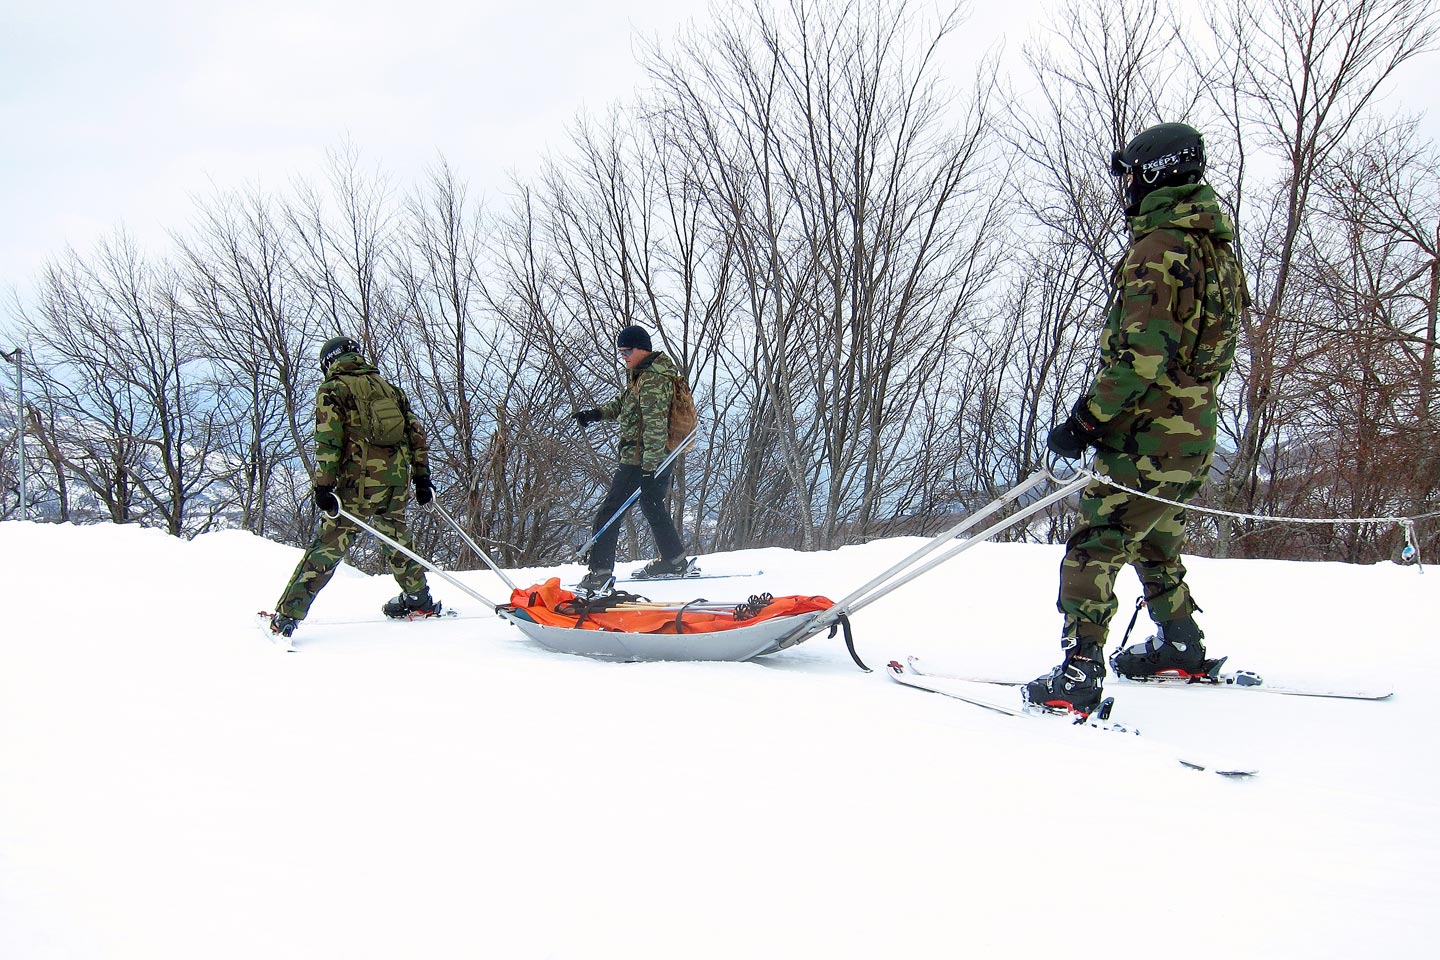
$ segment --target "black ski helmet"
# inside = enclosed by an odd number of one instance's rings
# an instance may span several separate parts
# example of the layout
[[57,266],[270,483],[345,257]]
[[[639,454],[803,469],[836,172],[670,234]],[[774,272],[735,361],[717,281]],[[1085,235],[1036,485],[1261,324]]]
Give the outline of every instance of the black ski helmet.
[[326,374],[331,364],[340,357],[348,353],[361,354],[361,345],[349,336],[341,335],[327,340],[320,350],[319,359],[319,364],[322,375]]
[[1162,123],[1148,128],[1136,136],[1121,150],[1113,151],[1111,161],[1111,174],[1118,177],[1133,175],[1126,187],[1127,210],[1134,212],[1147,194],[1160,186],[1197,182],[1205,172],[1205,157],[1203,137],[1195,128],[1183,123]]

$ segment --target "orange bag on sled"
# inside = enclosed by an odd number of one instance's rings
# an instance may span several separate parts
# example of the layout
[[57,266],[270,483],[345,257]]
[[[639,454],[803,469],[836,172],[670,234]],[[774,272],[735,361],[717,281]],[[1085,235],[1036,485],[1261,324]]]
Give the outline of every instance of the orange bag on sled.
[[562,587],[559,578],[551,578],[542,584],[515,590],[505,611],[523,619],[547,626],[641,634],[692,634],[716,632],[749,626],[774,618],[823,611],[833,607],[833,601],[821,596],[792,596],[751,598],[750,602],[724,606],[709,603],[701,609],[686,610],[681,603],[647,605],[648,601],[625,603],[599,609],[588,609],[585,599]]

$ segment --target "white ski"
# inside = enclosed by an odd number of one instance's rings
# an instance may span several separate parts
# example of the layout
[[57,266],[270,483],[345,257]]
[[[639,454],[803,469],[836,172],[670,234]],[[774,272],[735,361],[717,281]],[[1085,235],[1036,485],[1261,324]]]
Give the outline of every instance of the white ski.
[[[1393,695],[1393,689],[1387,686],[1353,686],[1274,682],[1265,679],[1256,673],[1244,670],[1221,670],[1213,680],[1176,677],[1157,677],[1146,680],[1136,680],[1111,674],[1105,681],[1106,685],[1197,690],[1242,690],[1283,695],[1372,700],[1384,700]],[[1019,686],[1034,678],[993,675],[970,675],[929,668],[918,657],[908,657],[909,667],[913,672],[927,676],[966,680],[995,685]]]
[[[925,675],[907,669],[895,660],[886,666],[891,679],[910,687],[940,694],[983,708],[1015,717],[1036,718],[1046,717],[1066,721],[1073,726],[1138,736],[1139,730],[1107,718],[1101,719],[1099,715],[1108,712],[1108,706],[1114,700],[1107,700],[1105,709],[1095,711],[1088,719],[1024,705],[1017,692],[1011,696],[998,695],[987,688],[985,682]],[[1175,749],[1175,760],[1187,768],[1211,772],[1223,776],[1249,776],[1259,772],[1257,767],[1206,758],[1194,751]]]
[[291,638],[273,632],[270,628],[270,621],[272,614],[266,611],[259,611],[255,617],[256,627],[275,645],[286,652],[297,652],[297,648],[295,647]]
[[651,577],[631,576],[617,578],[617,582],[639,582],[708,579],[724,579],[753,577],[762,575],[765,571],[757,570],[752,572],[736,573],[704,573],[697,568],[681,576],[661,576]]

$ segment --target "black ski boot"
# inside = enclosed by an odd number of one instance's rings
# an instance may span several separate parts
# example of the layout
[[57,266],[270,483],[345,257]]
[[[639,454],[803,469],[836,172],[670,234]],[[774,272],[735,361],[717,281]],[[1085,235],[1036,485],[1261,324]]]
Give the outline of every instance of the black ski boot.
[[291,638],[298,623],[294,618],[278,614],[271,614],[269,627],[273,635]]
[[1159,675],[1189,678],[1199,678],[1207,675],[1206,653],[1202,642],[1203,634],[1190,616],[1156,625],[1156,634],[1148,639],[1117,651],[1109,662],[1118,675],[1140,680]]
[[382,606],[382,612],[388,617],[396,619],[416,619],[440,615],[442,607],[440,603],[434,601],[427,587],[416,593],[402,593],[388,601]]
[[1036,706],[1067,711],[1086,717],[1101,705],[1103,697],[1103,681],[1105,674],[1103,651],[1097,644],[1090,643],[1075,648],[1067,653],[1065,660],[1049,673],[1023,686],[1022,697],[1026,703]]
[[691,570],[694,565],[693,561],[683,555],[671,560],[666,560],[662,558],[651,560],[642,568],[632,573],[631,579],[656,579],[679,578],[686,576]]
[[576,584],[575,592],[589,596],[602,596],[613,592],[614,588],[613,568],[592,569]]

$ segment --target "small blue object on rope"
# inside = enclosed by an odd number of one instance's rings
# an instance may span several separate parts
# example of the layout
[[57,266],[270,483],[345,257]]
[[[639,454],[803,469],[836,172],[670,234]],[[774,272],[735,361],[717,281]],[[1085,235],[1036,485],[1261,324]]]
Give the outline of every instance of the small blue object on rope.
[[1406,542],[1400,554],[1401,562],[1405,564],[1414,564],[1419,567],[1418,549],[1416,543],[1415,519],[1411,518],[1405,518],[1401,522],[1404,531]]

